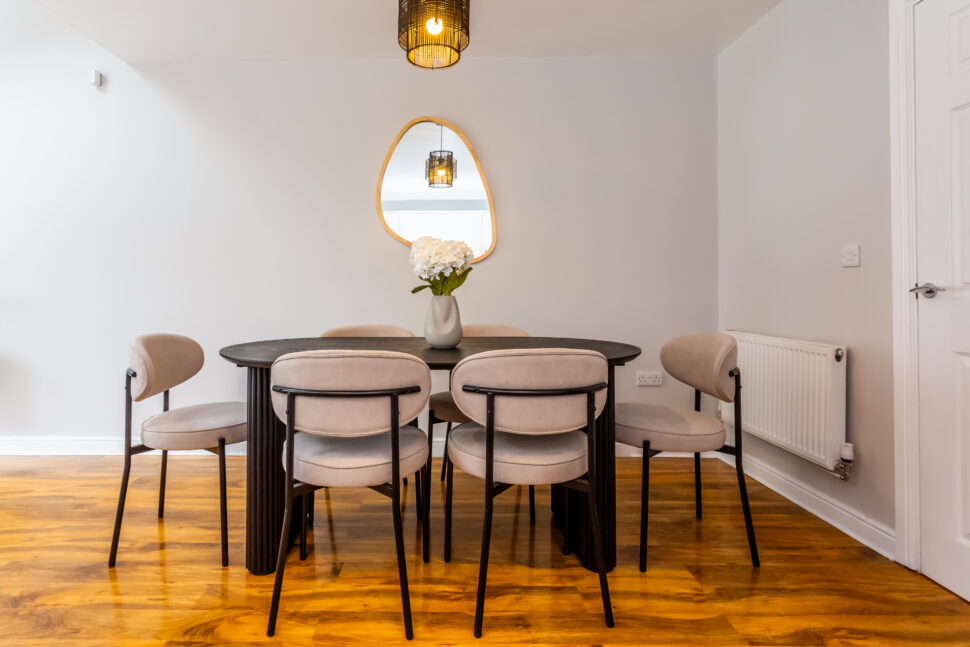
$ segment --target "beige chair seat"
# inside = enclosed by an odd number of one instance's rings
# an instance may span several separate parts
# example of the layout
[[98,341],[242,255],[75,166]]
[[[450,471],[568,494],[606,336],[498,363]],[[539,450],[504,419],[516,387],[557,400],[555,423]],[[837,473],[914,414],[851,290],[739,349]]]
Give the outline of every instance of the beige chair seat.
[[[368,487],[392,482],[391,442],[390,432],[366,436],[336,437],[300,432],[294,436],[294,477],[301,482],[326,487]],[[400,472],[401,477],[415,473],[425,465],[428,455],[427,436],[417,427],[408,425],[399,428]],[[284,442],[283,457],[285,469],[286,446]]]
[[[587,435],[578,430],[559,434],[518,434],[495,431],[493,476],[494,482],[525,485],[540,485],[566,482],[584,475],[587,471]],[[485,479],[486,452],[486,436],[484,426],[471,422],[455,427],[451,433],[448,448],[449,459],[464,472]]]
[[450,391],[436,393],[431,396],[429,402],[429,409],[433,412],[436,419],[447,422],[458,423],[462,423],[469,422],[469,418],[463,414],[454,401]]
[[218,447],[220,437],[224,438],[227,445],[247,440],[247,406],[245,402],[220,402],[195,405],[175,409],[155,415],[144,421],[142,428],[142,443],[150,448],[166,450],[196,450]]
[[616,441],[634,447],[642,447],[644,440],[650,441],[651,450],[679,452],[700,452],[717,450],[723,446],[725,441],[725,428],[720,420],[692,410],[674,408],[662,405],[642,403],[616,403]]

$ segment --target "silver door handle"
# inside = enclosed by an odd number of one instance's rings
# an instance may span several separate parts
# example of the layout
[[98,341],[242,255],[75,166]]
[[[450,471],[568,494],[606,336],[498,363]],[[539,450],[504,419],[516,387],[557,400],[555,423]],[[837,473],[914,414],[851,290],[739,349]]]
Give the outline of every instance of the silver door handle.
[[913,288],[908,291],[911,293],[915,293],[929,299],[934,298],[937,294],[937,293],[946,291],[946,288],[939,287],[933,284],[928,282]]

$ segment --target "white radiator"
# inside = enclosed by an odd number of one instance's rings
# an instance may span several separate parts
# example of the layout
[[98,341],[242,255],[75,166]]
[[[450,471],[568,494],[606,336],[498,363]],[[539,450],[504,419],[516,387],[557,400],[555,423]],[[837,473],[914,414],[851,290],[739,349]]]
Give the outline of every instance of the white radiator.
[[[846,373],[847,355],[845,346],[793,340],[733,331],[725,331],[738,341],[738,363],[741,373],[743,430],[831,470],[836,468],[846,436]],[[724,421],[734,427],[733,404],[721,403],[721,416]]]

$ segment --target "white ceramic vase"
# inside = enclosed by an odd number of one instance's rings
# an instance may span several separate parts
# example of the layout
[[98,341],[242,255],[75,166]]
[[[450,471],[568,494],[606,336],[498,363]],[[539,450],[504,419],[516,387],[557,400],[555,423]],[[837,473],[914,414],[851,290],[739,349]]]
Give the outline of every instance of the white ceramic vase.
[[424,334],[426,341],[434,348],[453,348],[462,340],[462,330],[459,311],[456,299],[453,295],[443,296],[432,295],[425,321]]

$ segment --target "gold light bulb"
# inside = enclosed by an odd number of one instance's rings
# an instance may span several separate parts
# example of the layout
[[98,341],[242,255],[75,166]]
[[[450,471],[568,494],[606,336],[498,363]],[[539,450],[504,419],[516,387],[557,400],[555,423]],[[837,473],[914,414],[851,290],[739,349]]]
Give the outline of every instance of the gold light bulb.
[[441,168],[438,168],[436,172],[437,176],[442,177],[444,177],[446,173],[445,169]]
[[439,18],[433,17],[428,19],[426,23],[426,28],[429,33],[433,35],[437,35],[441,33],[443,29],[443,21]]

